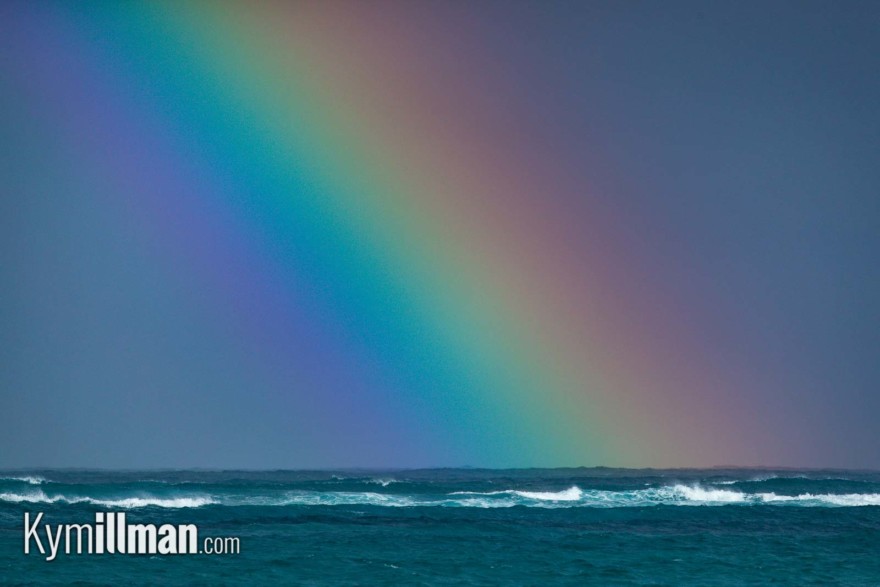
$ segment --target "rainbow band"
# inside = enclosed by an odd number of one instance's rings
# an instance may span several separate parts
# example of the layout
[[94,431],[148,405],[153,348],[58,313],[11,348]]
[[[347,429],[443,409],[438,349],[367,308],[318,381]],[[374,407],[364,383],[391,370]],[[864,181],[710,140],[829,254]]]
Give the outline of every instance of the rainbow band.
[[[528,143],[538,124],[507,125],[520,112],[504,93],[505,77],[481,79],[484,69],[458,71],[411,27],[438,17],[412,8],[397,20],[355,3],[246,4],[188,3],[103,5],[89,10],[53,4],[32,11],[68,51],[46,54],[21,79],[33,95],[69,97],[51,115],[77,163],[77,177],[105,196],[105,205],[143,241],[147,256],[183,287],[240,357],[254,407],[289,417],[290,441],[328,465],[440,464],[459,465],[700,465],[730,438],[725,423],[737,408],[707,365],[682,364],[692,353],[693,334],[678,325],[679,303],[640,270],[650,263],[627,252],[633,243],[612,228],[624,221],[590,194],[590,181]],[[444,32],[441,18],[438,38],[457,38],[465,51],[481,52],[474,32]],[[570,208],[546,193],[584,194],[578,207]],[[400,443],[408,444],[405,462],[379,462]],[[694,433],[673,422],[693,422],[703,443],[693,444]]]

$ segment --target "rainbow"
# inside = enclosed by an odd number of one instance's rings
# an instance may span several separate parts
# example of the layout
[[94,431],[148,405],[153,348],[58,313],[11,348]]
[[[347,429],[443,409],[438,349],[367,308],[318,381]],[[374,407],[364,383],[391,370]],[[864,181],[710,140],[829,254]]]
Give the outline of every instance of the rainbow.
[[482,37],[478,18],[465,29],[455,7],[426,3],[289,3],[171,2],[82,5],[38,3],[15,12],[20,67],[12,84],[32,109],[31,141],[51,146],[45,156],[55,182],[80,186],[140,254],[133,260],[177,292],[206,339],[220,341],[242,379],[241,397],[216,399],[264,416],[291,446],[288,466],[471,465],[482,466],[649,465],[712,465],[720,458],[752,459],[759,439],[741,439],[735,424],[749,417],[733,386],[700,352],[700,332],[689,317],[687,305],[654,269],[635,226],[602,181],[604,172],[559,155],[553,137],[519,88],[515,65],[503,62]]

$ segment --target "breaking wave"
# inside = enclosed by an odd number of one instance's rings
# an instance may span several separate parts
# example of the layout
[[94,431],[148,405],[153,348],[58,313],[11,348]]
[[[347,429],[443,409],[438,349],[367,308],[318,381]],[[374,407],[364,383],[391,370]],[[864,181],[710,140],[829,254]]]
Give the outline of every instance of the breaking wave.
[[581,488],[575,485],[561,491],[530,491],[515,489],[488,492],[462,491],[440,494],[434,493],[406,494],[354,491],[349,492],[289,490],[232,493],[222,491],[215,494],[183,494],[153,495],[142,493],[112,496],[55,494],[39,490],[0,493],[0,502],[13,503],[85,504],[111,508],[194,508],[213,505],[232,507],[327,506],[438,507],[504,508],[511,507],[562,508],[624,508],[658,506],[758,506],[841,507],[880,506],[880,493],[803,493],[788,495],[769,492],[746,492],[723,488],[677,484],[649,488],[617,491]]
[[97,498],[86,496],[48,495],[42,491],[37,491],[23,494],[13,493],[0,493],[0,501],[15,503],[41,503],[88,504],[111,508],[138,508],[151,506],[165,508],[188,508],[199,507],[216,503],[208,496],[187,497],[174,497],[164,498],[148,496],[135,496],[115,499],[111,498]]
[[43,484],[48,482],[45,478],[37,476],[0,476],[0,481],[10,481],[27,483],[33,485],[38,485]]

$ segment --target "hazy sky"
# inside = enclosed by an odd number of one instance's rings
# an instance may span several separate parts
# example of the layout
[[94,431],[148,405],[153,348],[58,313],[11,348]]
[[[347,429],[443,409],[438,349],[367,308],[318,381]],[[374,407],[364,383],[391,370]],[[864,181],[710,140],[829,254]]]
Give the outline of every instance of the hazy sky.
[[221,467],[672,465],[760,465],[880,467],[880,8],[877,2],[402,2],[226,4],[2,3],[0,27],[0,466]]

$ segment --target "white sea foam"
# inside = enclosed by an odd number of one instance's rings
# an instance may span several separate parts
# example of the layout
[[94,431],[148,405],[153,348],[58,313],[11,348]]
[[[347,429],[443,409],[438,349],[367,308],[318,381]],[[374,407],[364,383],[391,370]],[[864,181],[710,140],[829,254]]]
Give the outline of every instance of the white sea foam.
[[513,491],[512,493],[521,497],[537,500],[554,501],[577,501],[583,498],[583,493],[581,489],[575,485],[565,490],[557,492],[539,492]]
[[503,495],[518,496],[529,500],[548,501],[578,501],[584,496],[584,492],[577,486],[572,486],[570,488],[556,492],[535,492],[516,490],[504,490],[488,492],[482,492],[460,491],[450,493],[449,495],[462,495],[499,496]]
[[15,481],[27,483],[33,485],[39,485],[44,483],[48,483],[46,479],[38,476],[0,476],[0,481]]
[[880,494],[802,494],[795,496],[778,495],[774,493],[760,493],[756,495],[759,501],[765,503],[796,503],[807,506],[811,505],[818,506],[825,505],[843,507],[874,506],[880,505]]
[[[780,495],[773,493],[749,493],[727,489],[707,488],[696,485],[675,484],[677,485],[625,491],[584,490],[574,487],[558,492],[532,492],[513,490],[486,492],[455,492],[450,494],[449,505],[488,507],[509,507],[513,505],[522,505],[528,507],[586,507],[609,508],[655,506],[659,505],[688,506],[757,505],[763,504],[788,505],[807,507],[847,507],[880,505],[880,494],[818,494]],[[458,496],[471,496],[469,499]]]
[[688,501],[695,502],[718,503],[738,503],[747,501],[746,494],[737,491],[718,489],[705,489],[698,486],[675,485],[673,489],[674,495],[679,495]]
[[196,508],[217,503],[211,497],[184,497],[174,498],[134,497],[114,500],[92,500],[91,503],[108,507],[131,508],[138,508],[152,506],[166,508]]
[[455,492],[443,495],[411,495],[368,492],[294,491],[275,492],[259,495],[242,494],[157,496],[145,494],[114,497],[99,497],[47,493],[37,487],[29,491],[0,493],[0,502],[17,503],[41,503],[90,504],[110,508],[140,508],[145,507],[192,508],[215,504],[226,506],[351,506],[355,505],[389,507],[441,507],[506,508],[510,507],[565,508],[576,507],[613,508],[659,506],[748,506],[765,505],[807,507],[843,507],[880,506],[880,494],[814,494],[782,495],[774,493],[752,493],[690,485],[677,485],[618,491],[583,489],[575,486],[559,491],[526,491],[514,489],[488,492]]
[[150,496],[136,496],[116,499],[106,498],[95,498],[87,496],[48,495],[41,490],[25,493],[0,493],[0,501],[16,503],[62,503],[73,504],[84,503],[111,508],[138,508],[152,506],[166,508],[186,508],[199,507],[216,503],[212,498],[205,496],[197,496],[161,498]]
[[808,507],[834,506],[841,507],[873,506],[880,505],[880,494],[814,494],[806,493],[795,495],[780,495],[773,492],[749,493],[735,491],[706,489],[681,485],[677,485],[672,488],[674,493],[686,499],[681,505],[711,505],[735,503],[752,504],[784,504]]
[[[327,492],[305,491],[291,491],[278,498],[269,498],[263,505],[372,505],[388,507],[409,507],[420,505],[413,496],[383,494],[372,492]],[[253,498],[249,498],[245,501],[250,502]]]
[[367,481],[368,483],[381,485],[382,487],[386,487],[394,483],[399,482],[395,479],[372,478]]

